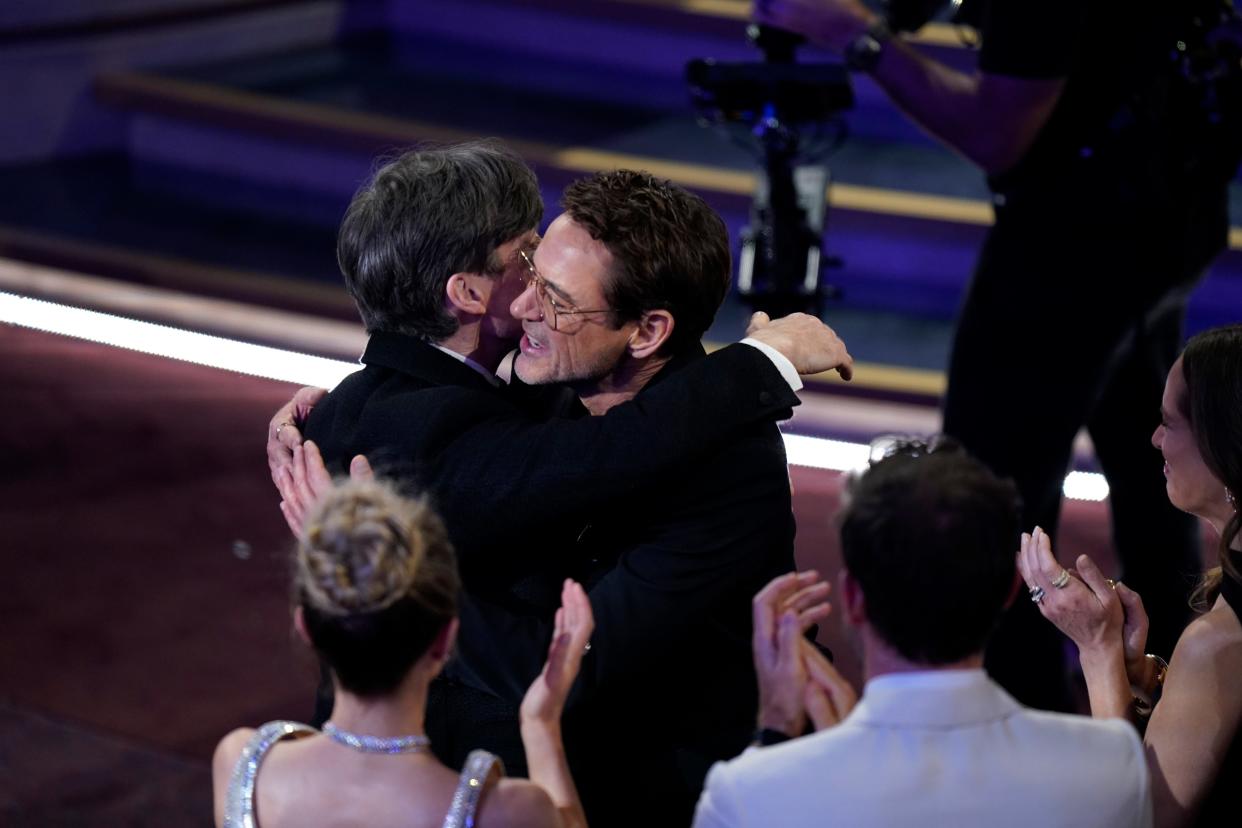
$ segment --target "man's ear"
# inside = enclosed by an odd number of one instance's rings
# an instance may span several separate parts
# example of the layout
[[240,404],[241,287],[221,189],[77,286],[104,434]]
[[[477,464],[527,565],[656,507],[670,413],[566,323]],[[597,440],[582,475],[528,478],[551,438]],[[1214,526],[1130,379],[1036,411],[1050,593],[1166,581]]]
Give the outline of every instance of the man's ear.
[[445,286],[446,302],[451,313],[455,308],[467,314],[483,316],[487,313],[487,305],[495,280],[490,277],[473,273],[459,272],[451,275]]
[[668,310],[653,310],[644,312],[637,324],[638,326],[628,345],[629,354],[635,358],[644,358],[655,355],[668,340],[675,328],[675,320]]
[[839,572],[838,581],[838,594],[842,607],[844,617],[851,626],[861,626],[866,620],[866,603],[864,594],[860,585],[844,566]]

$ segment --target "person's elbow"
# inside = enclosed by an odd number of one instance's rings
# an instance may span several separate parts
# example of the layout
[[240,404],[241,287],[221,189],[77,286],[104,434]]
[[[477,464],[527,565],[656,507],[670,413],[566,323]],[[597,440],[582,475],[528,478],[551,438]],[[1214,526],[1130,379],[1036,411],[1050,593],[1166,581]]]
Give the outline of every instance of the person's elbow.
[[1053,114],[1064,86],[1064,79],[1024,79],[984,74],[980,79],[977,110],[970,141],[962,150],[990,176],[1010,171],[1029,153]]

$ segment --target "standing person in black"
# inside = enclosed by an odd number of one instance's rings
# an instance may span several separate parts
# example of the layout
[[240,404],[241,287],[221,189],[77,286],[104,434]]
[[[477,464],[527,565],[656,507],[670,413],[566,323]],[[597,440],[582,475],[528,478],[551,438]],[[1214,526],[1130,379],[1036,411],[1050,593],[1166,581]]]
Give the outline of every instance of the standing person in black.
[[[761,326],[748,341],[704,358],[699,343],[730,283],[728,240],[723,224],[701,200],[648,176],[621,174],[597,179],[605,191],[621,190],[629,222],[626,252],[653,251],[616,268],[608,249],[568,217],[559,218],[534,254],[529,214],[501,223],[519,195],[538,192],[525,165],[494,147],[469,146],[408,154],[379,172],[355,200],[341,228],[340,255],[343,272],[372,335],[360,370],[314,407],[306,428],[334,466],[365,452],[379,469],[428,490],[458,550],[466,589],[458,655],[430,696],[428,724],[434,748],[450,765],[469,748],[487,747],[521,770],[514,689],[530,677],[515,670],[548,645],[509,632],[526,618],[549,617],[561,577],[579,573],[598,578],[611,561],[613,532],[596,538],[585,528],[617,501],[634,509],[623,520],[633,542],[667,550],[668,561],[649,565],[643,576],[662,584],[651,597],[682,591],[683,601],[626,603],[597,621],[600,659],[625,646],[608,642],[633,639],[636,654],[702,619],[694,599],[727,604],[729,642],[728,677],[741,686],[720,689],[749,715],[748,601],[757,583],[792,567],[792,518],[782,441],[773,423],[795,403],[796,370],[849,369],[849,356],[828,327],[799,315]],[[592,417],[538,419],[519,411],[491,373],[503,351],[493,340],[510,340],[519,325],[525,332],[515,371],[530,384],[569,383]],[[729,490],[716,506],[689,488],[678,491],[694,505],[670,531],[638,508],[665,496],[678,472],[708,457],[750,459],[710,481]],[[269,451],[274,476],[290,503],[298,499],[279,445],[298,440],[289,405],[274,418]],[[703,762],[717,758],[717,741],[739,751],[751,727],[744,721],[740,733],[714,739]],[[717,539],[718,526],[737,528],[744,513],[718,514],[717,509],[757,507],[745,529]],[[646,391],[650,379],[684,356],[686,367]],[[681,784],[684,811],[692,807],[698,788]],[[733,448],[760,435],[762,452]]]
[[[944,407],[944,429],[998,474],[1015,479],[1024,501],[1024,522],[1054,533],[1075,435],[1085,425],[1110,488],[1114,539],[1126,581],[1146,597],[1152,617],[1152,650],[1167,655],[1189,616],[1187,598],[1200,562],[1196,521],[1168,506],[1159,460],[1136,450],[1156,426],[1162,382],[1180,346],[1187,295],[1227,241],[1226,173],[1196,155],[1193,139],[1169,110],[1175,104],[1161,63],[1172,41],[1156,5],[1107,0],[1053,2],[982,0],[967,5],[982,37],[976,73],[963,75],[921,54],[855,0],[763,0],[755,5],[758,20],[804,33],[813,40],[839,50],[854,67],[868,72],[908,115],[984,170],[993,194],[995,222],[988,232],[957,324]],[[1018,602],[1004,620],[989,652],[988,668],[1003,685],[1028,705],[1069,710],[1061,643],[1040,626],[1031,606]]]

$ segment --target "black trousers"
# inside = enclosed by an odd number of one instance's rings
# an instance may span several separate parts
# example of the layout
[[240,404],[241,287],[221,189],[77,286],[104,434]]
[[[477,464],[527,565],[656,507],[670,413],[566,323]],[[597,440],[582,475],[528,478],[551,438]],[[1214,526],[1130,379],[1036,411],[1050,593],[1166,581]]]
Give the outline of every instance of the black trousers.
[[[1160,454],[1149,443],[1157,424],[1165,377],[1181,348],[1187,295],[1224,244],[1227,222],[1223,188],[1212,188],[1151,210],[1149,199],[1132,197],[1112,172],[1085,168],[1032,192],[1015,192],[998,201],[995,223],[985,241],[955,334],[944,413],[944,429],[997,473],[1015,480],[1024,502],[1023,527],[1041,526],[1055,539],[1064,479],[1078,429],[1086,425],[1110,488],[1113,539],[1121,561],[1123,581],[1140,593],[1151,618],[1149,650],[1167,656],[1189,618],[1187,598],[1201,567],[1197,521],[1168,504]],[[1021,592],[996,632],[987,654],[987,669],[1023,703],[1047,709],[1072,709],[1064,667],[1065,640]]]

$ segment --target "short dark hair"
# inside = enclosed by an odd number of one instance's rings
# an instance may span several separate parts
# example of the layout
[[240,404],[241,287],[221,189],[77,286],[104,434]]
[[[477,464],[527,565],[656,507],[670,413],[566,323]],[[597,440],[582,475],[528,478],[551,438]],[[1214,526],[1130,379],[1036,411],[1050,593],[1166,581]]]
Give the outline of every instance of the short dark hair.
[[[1186,393],[1177,402],[1181,414],[1186,417],[1205,465],[1235,498],[1242,497],[1242,325],[1234,324],[1204,331],[1189,339],[1181,358]],[[1242,530],[1242,515],[1235,507],[1234,513],[1221,532],[1218,546],[1222,569],[1238,580],[1242,580],[1242,556],[1231,547]],[[1196,594],[1196,604],[1204,599],[1214,600],[1219,590],[1220,572],[1214,568]]]
[[875,464],[850,484],[840,530],[845,565],[865,595],[867,620],[882,639],[909,661],[929,665],[949,664],[982,651],[1014,588],[1019,537],[1019,498],[1013,482],[1001,479],[951,441],[942,441],[931,450],[908,444]]
[[442,522],[424,500],[402,497],[390,485],[377,481],[343,481],[323,497],[308,516],[295,561],[295,593],[312,644],[345,689],[361,697],[379,697],[393,692],[457,611],[460,583],[453,551]]
[[406,334],[440,342],[457,331],[456,319],[444,309],[445,287],[450,276],[459,272],[499,274],[505,265],[495,257],[496,247],[539,225],[544,210],[535,175],[519,157],[499,143],[487,141],[408,151],[381,167],[353,199],[340,226],[337,245],[338,264],[368,332],[386,331]]
[[646,311],[658,309],[669,310],[675,319],[674,330],[664,350],[674,352],[702,340],[731,284],[730,242],[724,222],[700,197],[645,172],[618,170],[596,174],[571,183],[561,199],[565,212],[608,248],[616,262],[604,294],[619,321],[638,319]]

